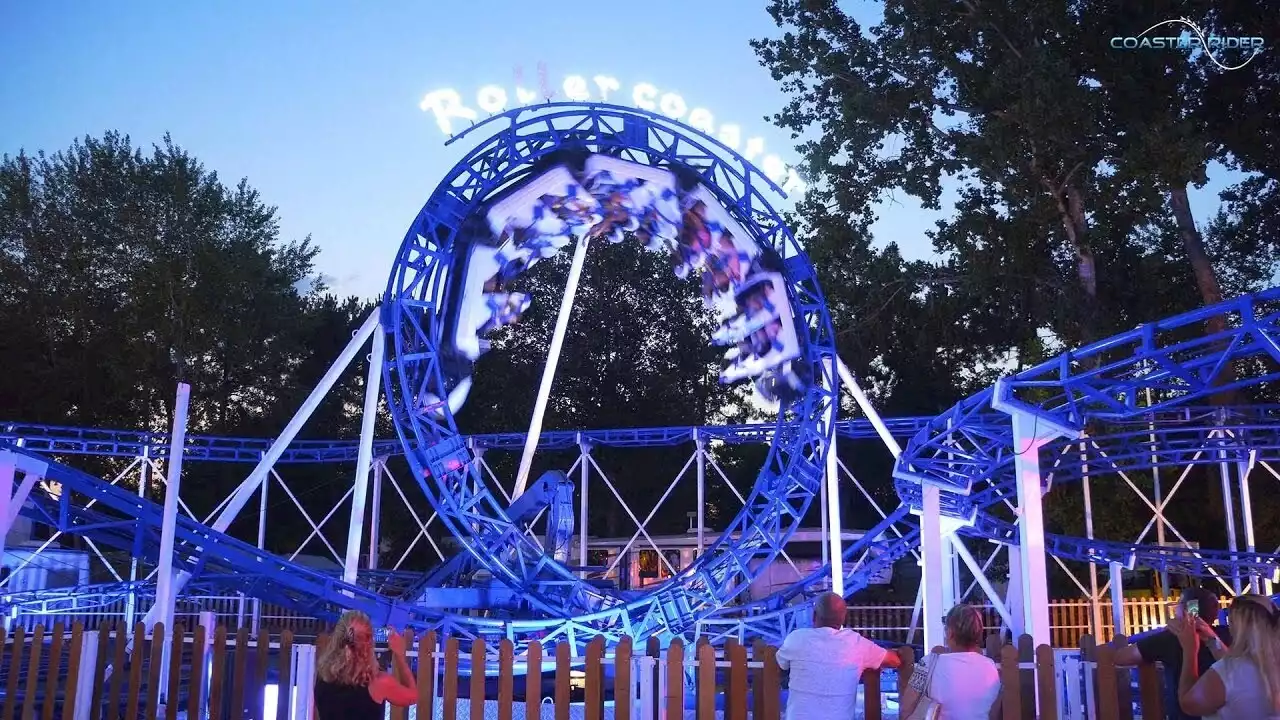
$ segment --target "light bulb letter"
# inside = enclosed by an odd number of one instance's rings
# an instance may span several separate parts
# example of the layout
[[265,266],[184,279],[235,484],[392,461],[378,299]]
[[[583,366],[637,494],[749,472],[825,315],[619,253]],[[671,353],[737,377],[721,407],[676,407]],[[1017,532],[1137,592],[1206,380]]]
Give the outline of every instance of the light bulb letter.
[[477,93],[477,105],[486,112],[493,113],[497,113],[503,111],[506,107],[508,99],[507,93],[502,87],[495,85],[481,87]]
[[773,154],[769,154],[764,157],[762,161],[762,168],[765,175],[771,180],[776,183],[781,184],[785,178],[786,172],[786,166],[781,158]]
[[447,88],[427,93],[423,98],[419,107],[425,112],[432,112],[441,130],[448,135],[453,133],[452,118],[474,121],[477,117],[475,110],[464,106],[460,95],[455,89]]
[[664,114],[674,119],[678,119],[682,117],[687,109],[686,103],[682,97],[674,93],[666,93],[661,97],[659,105],[660,111]]
[[577,75],[571,75],[566,77],[563,83],[563,90],[567,98],[572,101],[581,102],[588,100],[590,96],[589,86],[585,77]]
[[610,92],[618,91],[621,87],[619,81],[614,77],[602,75],[596,75],[593,79],[597,86],[602,100],[608,102]]
[[714,133],[714,125],[712,113],[704,108],[694,108],[689,114],[688,123],[691,127],[709,134]]
[[518,103],[522,106],[531,104],[535,102],[537,97],[536,93],[523,87],[517,86],[516,91],[516,96]]
[[727,146],[731,149],[737,151],[740,145],[742,134],[740,126],[729,124],[721,125],[719,139]]
[[756,137],[748,139],[744,153],[745,160],[752,161],[757,156],[761,154],[764,150],[764,142],[762,138]]
[[639,108],[652,111],[656,108],[655,100],[658,91],[656,87],[648,83],[639,83],[633,87],[633,102]]

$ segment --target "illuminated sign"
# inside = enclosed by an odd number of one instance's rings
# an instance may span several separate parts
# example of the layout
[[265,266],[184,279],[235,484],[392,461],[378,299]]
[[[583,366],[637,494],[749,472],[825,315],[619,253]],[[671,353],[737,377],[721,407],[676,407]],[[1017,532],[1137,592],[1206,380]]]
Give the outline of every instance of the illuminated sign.
[[[594,101],[621,104],[628,101],[636,107],[670,117],[716,138],[751,162],[757,162],[763,173],[791,196],[803,195],[807,187],[796,172],[777,155],[766,153],[764,140],[757,136],[745,137],[741,126],[727,123],[717,124],[713,115],[708,109],[696,106],[690,107],[683,97],[673,92],[665,92],[652,84],[644,82],[634,84],[626,94],[619,80],[611,76],[597,75],[589,79],[580,75],[571,75],[564,78],[561,91],[568,100],[576,102]],[[480,118],[480,113],[495,114],[511,108],[530,105],[541,99],[548,100],[556,94],[543,83],[539,93],[524,87],[518,77],[511,89],[498,85],[487,85],[477,90],[471,105],[467,104],[460,92],[451,88],[443,88],[426,94],[419,105],[423,111],[432,113],[442,132],[451,136],[455,130],[455,121],[474,122]]]

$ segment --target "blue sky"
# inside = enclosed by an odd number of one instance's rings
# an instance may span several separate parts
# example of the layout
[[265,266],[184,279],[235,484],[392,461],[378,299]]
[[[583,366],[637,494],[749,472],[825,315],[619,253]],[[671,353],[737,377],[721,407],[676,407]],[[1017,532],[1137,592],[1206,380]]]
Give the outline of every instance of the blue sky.
[[[370,296],[382,291],[394,253],[408,225],[437,182],[464,149],[447,146],[434,118],[418,108],[424,93],[451,86],[472,103],[477,89],[488,84],[513,85],[515,68],[522,65],[527,85],[535,85],[540,62],[554,87],[567,75],[610,75],[620,80],[625,98],[634,84],[645,81],[714,112],[717,122],[735,122],[789,162],[795,160],[789,137],[762,119],[781,108],[786,99],[755,57],[747,40],[776,33],[762,0],[650,0],[643,7],[624,3],[583,5],[578,12],[537,12],[527,0],[333,2],[328,0],[221,1],[208,3],[137,0],[92,3],[63,0],[0,0],[0,153],[62,149],[78,136],[119,129],[146,146],[168,133],[231,183],[245,176],[278,211],[285,238],[312,236],[322,250],[318,267],[338,292]],[[875,231],[877,242],[897,242],[909,257],[926,257],[932,252],[925,234],[937,217],[902,197],[882,207]],[[1219,170],[1210,186],[1192,198],[1199,220],[1217,206],[1217,193],[1231,178]],[[849,3],[858,17],[872,21],[880,12],[873,3]]]

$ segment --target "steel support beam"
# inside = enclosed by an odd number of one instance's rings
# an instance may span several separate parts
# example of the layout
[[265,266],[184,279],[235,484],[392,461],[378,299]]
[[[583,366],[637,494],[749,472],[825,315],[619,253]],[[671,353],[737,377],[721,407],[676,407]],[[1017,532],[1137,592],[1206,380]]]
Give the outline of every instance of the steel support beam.
[[359,569],[359,558],[362,541],[367,502],[367,492],[372,461],[380,394],[380,386],[385,349],[385,338],[382,326],[378,324],[373,333],[365,391],[361,430],[354,482],[354,488],[347,541],[345,549],[343,581],[354,585]]
[[568,276],[554,328],[547,359],[540,383],[512,495],[512,500],[518,498],[525,490],[540,436],[546,408],[562,349],[589,243],[589,237],[584,233],[577,241]]
[[[211,531],[221,534],[225,533],[239,513],[257,492],[260,484],[267,479],[276,461],[294,440],[303,426],[358,353],[368,342],[379,325],[380,309],[372,311],[344,349],[306,399],[282,432],[272,443],[252,472],[231,495],[222,511],[210,526]],[[180,593],[190,579],[190,573],[179,572],[172,582],[173,593]],[[148,612],[145,621],[154,622],[153,614],[157,612],[158,604]]]

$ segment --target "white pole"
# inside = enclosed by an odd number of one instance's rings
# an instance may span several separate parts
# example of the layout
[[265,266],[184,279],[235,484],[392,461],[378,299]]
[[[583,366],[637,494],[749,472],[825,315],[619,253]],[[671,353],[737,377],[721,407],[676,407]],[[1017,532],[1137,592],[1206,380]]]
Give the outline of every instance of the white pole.
[[[1233,561],[1237,560],[1238,544],[1235,516],[1235,506],[1231,484],[1229,464],[1225,459],[1226,451],[1219,451],[1220,460],[1219,464],[1220,478],[1224,505],[1228,545]],[[1232,587],[1235,594],[1239,595],[1242,591],[1242,584],[1238,568],[1232,572]]]
[[[1249,461],[1238,463],[1239,485],[1241,501],[1241,511],[1244,528],[1246,551],[1251,555],[1256,552],[1256,540],[1252,515],[1252,504],[1249,477],[1257,462],[1257,449],[1252,449],[1249,453]],[[1249,592],[1262,592],[1259,573],[1250,569],[1249,576]]]
[[[1091,496],[1091,479],[1089,467],[1087,460],[1087,442],[1081,442],[1079,446],[1081,452],[1082,468],[1081,477],[1085,518],[1085,527],[1086,539],[1094,540],[1093,514]],[[1100,605],[1100,598],[1097,563],[1091,560],[1089,564],[1090,574],[1090,620],[1092,628],[1092,633],[1097,640],[1102,638],[1102,617]]]
[[[167,476],[162,517],[161,538],[159,548],[155,608],[147,615],[149,632],[158,622],[162,622],[166,633],[172,633],[176,592],[173,569],[174,551],[182,469],[190,392],[190,384],[179,383],[176,396],[169,454],[166,466]],[[161,672],[161,688],[166,688],[169,663],[170,643],[157,638],[164,645]],[[160,609],[158,613],[153,613],[156,607]]]
[[[253,496],[275,463],[291,443],[308,419],[354,358],[372,336],[379,323],[379,310],[374,310],[331,366],[280,435],[267,450],[258,464],[246,479],[234,492],[222,511],[210,527],[213,532],[225,533],[238,514]],[[173,581],[174,593],[180,592],[191,577],[187,572],[180,572]],[[144,621],[150,622],[157,611],[158,603],[148,614]]]
[[920,533],[922,556],[922,606],[924,617],[925,653],[932,652],[933,648],[943,644],[944,634],[942,619],[944,611],[943,602],[943,564],[942,545],[945,541],[941,522],[940,489],[937,485],[927,484],[922,487],[922,500]]
[[552,337],[547,360],[541,380],[514,488],[511,497],[513,501],[522,495],[526,488],[534,454],[538,444],[547,403],[561,352],[585,259],[589,238],[585,235],[577,242]]
[[838,467],[836,423],[838,416],[840,382],[837,378],[834,357],[828,357],[823,360],[823,371],[827,388],[830,394],[829,406],[825,414],[826,426],[830,438],[825,455],[825,483],[827,490],[827,502],[828,552],[830,559],[832,591],[843,596],[844,588],[842,542],[842,531]]
[[[137,494],[140,499],[145,499],[145,493],[149,478],[150,463],[149,456],[149,446],[143,446],[141,458]],[[133,628],[136,615],[137,605],[137,592],[132,586],[126,600],[125,617],[125,627]],[[130,561],[130,583],[136,583],[137,579],[138,561],[136,557],[132,557]]]
[[704,442],[698,429],[694,429],[694,435],[695,449],[697,466],[696,470],[697,490],[697,529],[697,558],[703,554],[705,546],[705,508],[706,504],[705,487],[705,457]]
[[1048,439],[1038,436],[1033,428],[1037,419],[1015,411],[1012,415],[1014,446],[1019,452],[1014,459],[1017,482],[1018,508],[1021,515],[1018,525],[1020,550],[1023,614],[1026,634],[1031,635],[1036,646],[1050,644],[1051,640],[1047,586],[1047,575],[1039,452]]
[[167,630],[171,627],[176,590],[173,581],[173,561],[179,496],[190,391],[190,385],[181,382],[177,389],[169,454],[167,462],[167,476],[163,508],[155,607],[161,608],[158,616],[152,619],[149,614],[148,630],[158,621],[164,622]]
[[380,522],[381,496],[383,477],[383,467],[382,460],[374,461],[373,468],[372,509],[370,521],[370,534],[368,568],[374,571],[378,566],[378,557],[380,549]]
[[842,360],[836,357],[841,382],[848,387],[855,400],[895,459],[901,455],[901,447],[889,431],[883,420]]
[[[268,501],[268,493],[271,482],[265,482],[261,485],[259,497],[259,511],[257,541],[257,547],[261,550],[265,550],[265,544]],[[260,598],[254,598],[252,613],[252,630],[256,637],[260,629],[262,602]],[[243,602],[243,594],[241,597]]]
[[[590,471],[588,458],[590,451],[589,445],[583,442],[579,432],[577,439],[580,451],[579,468],[580,475],[579,540],[579,566],[585,568],[588,563],[588,492]],[[581,577],[586,578],[586,570],[581,571]]]
[[1113,638],[1126,633],[1124,613],[1124,600],[1122,575],[1123,567],[1119,562],[1111,562],[1109,568],[1111,584],[1110,588],[1112,604]]
[[367,503],[367,493],[380,394],[380,384],[385,348],[385,340],[380,323],[374,333],[366,383],[363,412],[349,528],[344,561],[344,583],[355,584],[357,577]]

